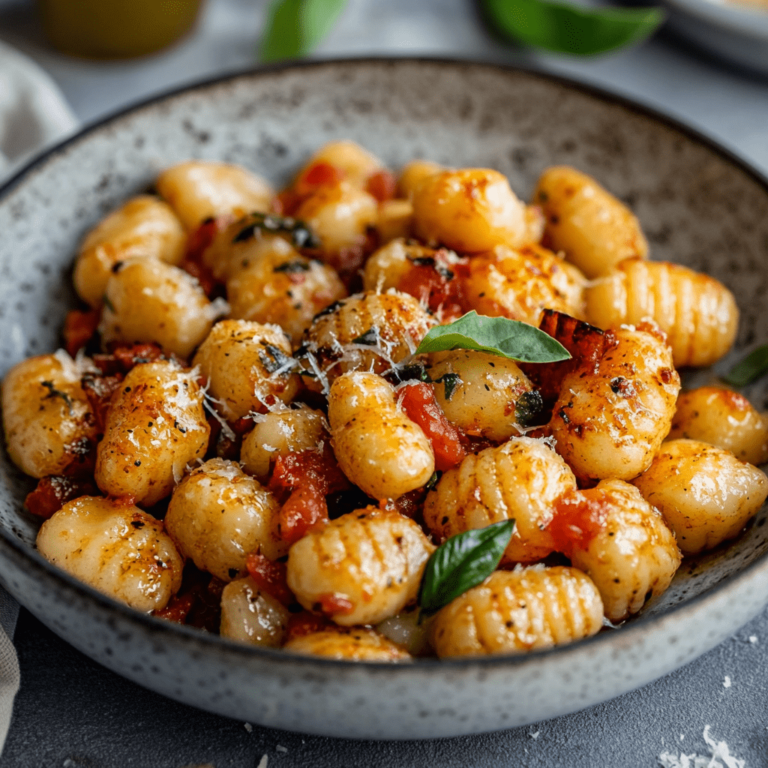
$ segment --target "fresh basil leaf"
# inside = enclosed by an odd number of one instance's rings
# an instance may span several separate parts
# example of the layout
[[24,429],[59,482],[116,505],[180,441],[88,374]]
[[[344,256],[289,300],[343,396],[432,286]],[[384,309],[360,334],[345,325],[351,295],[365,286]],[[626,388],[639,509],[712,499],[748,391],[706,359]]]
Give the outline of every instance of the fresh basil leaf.
[[605,53],[647,38],[662,24],[666,17],[665,11],[657,8],[586,8],[542,0],[481,0],[484,13],[491,26],[503,36],[517,42],[559,53],[587,56]]
[[758,347],[745,358],[733,367],[726,375],[722,377],[725,382],[734,386],[740,387],[747,386],[768,373],[768,344]]
[[428,561],[423,576],[417,601],[424,617],[434,614],[453,600],[484,581],[497,567],[514,531],[515,520],[506,520],[481,529],[467,531],[450,538],[437,548]]
[[346,0],[273,0],[267,12],[267,20],[259,51],[259,59],[264,63],[300,57],[311,52],[315,47],[330,30],[346,4]]
[[522,322],[499,317],[488,317],[479,315],[473,310],[452,323],[442,326],[433,327],[422,340],[414,354],[419,354],[460,349],[481,351],[518,361],[530,363],[547,363],[565,360],[571,357],[567,350],[556,340],[537,328]]

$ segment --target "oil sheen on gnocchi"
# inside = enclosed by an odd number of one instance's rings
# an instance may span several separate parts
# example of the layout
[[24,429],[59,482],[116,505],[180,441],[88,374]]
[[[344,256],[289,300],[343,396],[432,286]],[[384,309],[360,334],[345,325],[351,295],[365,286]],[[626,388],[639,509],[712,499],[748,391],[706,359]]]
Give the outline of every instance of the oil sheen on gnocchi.
[[[682,392],[678,367],[712,365],[731,349],[738,325],[737,303],[726,285],[686,267],[654,259],[637,217],[616,196],[579,168],[544,168],[529,204],[492,168],[453,168],[418,157],[397,172],[353,141],[336,141],[319,148],[281,191],[249,168],[196,159],[162,170],[152,193],[133,197],[92,225],[74,257],[74,288],[81,302],[65,319],[63,349],[18,362],[3,378],[2,407],[8,455],[37,484],[26,499],[26,510],[42,521],[37,548],[46,559],[110,597],[160,619],[205,629],[234,642],[314,656],[380,663],[415,663],[420,658],[526,653],[579,640],[640,613],[667,590],[683,558],[725,545],[740,534],[768,495],[768,480],[758,466],[768,460],[768,421],[742,395],[715,385]],[[426,565],[437,547],[453,537],[511,518],[516,526],[496,572],[428,617],[419,616],[419,592]],[[472,311],[538,326],[566,346],[570,360],[538,366],[467,348],[415,355],[427,331]]]

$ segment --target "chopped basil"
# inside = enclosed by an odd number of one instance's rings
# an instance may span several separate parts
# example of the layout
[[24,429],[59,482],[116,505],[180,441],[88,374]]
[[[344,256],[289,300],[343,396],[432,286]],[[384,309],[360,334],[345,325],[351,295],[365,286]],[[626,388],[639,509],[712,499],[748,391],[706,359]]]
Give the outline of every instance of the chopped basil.
[[441,544],[428,560],[423,576],[418,596],[418,603],[421,609],[421,616],[425,617],[433,614],[467,591],[483,582],[497,567],[514,531],[515,520],[506,520],[481,529],[470,530],[452,537]]
[[522,394],[515,404],[515,419],[518,425],[522,427],[529,427],[537,424],[537,419],[544,409],[543,398],[538,390],[532,390]]
[[247,223],[233,239],[233,243],[244,242],[254,237],[258,231],[291,235],[291,243],[297,248],[318,248],[321,244],[319,239],[305,222],[289,217],[285,217],[273,214],[253,213],[246,217]]
[[559,342],[539,329],[525,323],[500,317],[488,317],[479,315],[473,310],[452,323],[442,326],[432,327],[416,349],[415,354],[461,349],[481,351],[519,361],[530,363],[547,363],[570,359],[570,354]]
[[295,260],[286,262],[274,267],[273,272],[278,273],[292,273],[305,272],[309,271],[311,264],[308,262]]
[[424,487],[427,491],[431,491],[437,484],[440,478],[442,473],[436,470],[429,479]]
[[268,343],[262,343],[265,352],[259,352],[259,359],[266,371],[271,374],[276,372],[282,369],[285,372],[289,371],[297,363],[293,358],[285,354],[282,350],[275,346]]
[[73,405],[70,396],[66,393],[57,389],[51,380],[41,381],[42,386],[48,389],[48,393],[44,399],[52,399],[58,397],[62,399],[66,405],[70,416],[73,416]]
[[443,383],[444,387],[444,396],[446,401],[450,401],[456,387],[462,383],[462,381],[459,375],[454,373],[446,373],[434,381],[434,383]]
[[111,312],[116,314],[116,312],[115,308],[113,304],[106,293],[102,297],[103,303]]
[[757,348],[732,368],[726,375],[722,377],[725,382],[734,386],[740,387],[747,386],[768,373],[768,344]]
[[369,346],[376,346],[379,342],[379,337],[378,328],[373,327],[351,341],[354,343]]

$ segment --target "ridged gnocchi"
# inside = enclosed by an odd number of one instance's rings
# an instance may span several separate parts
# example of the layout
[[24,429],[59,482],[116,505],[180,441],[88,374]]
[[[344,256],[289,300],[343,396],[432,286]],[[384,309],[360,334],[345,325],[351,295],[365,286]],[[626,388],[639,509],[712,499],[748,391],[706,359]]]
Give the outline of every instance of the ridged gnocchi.
[[649,319],[654,321],[667,335],[676,366],[710,366],[728,352],[734,341],[738,323],[738,309],[732,293],[716,279],[681,266],[665,262],[653,262],[635,258],[622,261],[611,271],[595,282],[585,292],[588,321],[602,328],[606,328],[625,323],[637,323]]
[[466,457],[460,466],[445,473],[427,497],[424,509],[425,523],[438,542],[471,529],[479,529],[504,520],[515,519],[515,530],[502,558],[503,563],[532,562],[542,559],[554,550],[555,545],[547,526],[553,516],[556,502],[564,493],[576,489],[576,481],[569,467],[549,445],[534,438],[521,437],[510,440],[497,448],[489,448]]
[[346,626],[378,623],[397,614],[416,599],[423,570],[434,548],[417,523],[393,510],[368,508],[344,515],[330,522],[323,530],[313,531],[291,546],[288,559],[287,582],[299,602],[307,609],[324,611],[337,625]]
[[633,481],[645,499],[660,511],[667,523],[674,532],[681,551],[686,555],[696,554],[737,536],[747,523],[758,511],[768,496],[768,479],[762,471],[751,465],[740,461],[727,451],[698,441],[679,439],[666,442],[645,472]]
[[192,560],[199,569],[210,572],[226,583],[238,577],[245,568],[248,554],[257,550],[272,560],[287,554],[287,547],[281,539],[278,530],[278,504],[272,494],[260,485],[258,481],[245,474],[237,463],[220,459],[211,459],[185,477],[174,489],[165,518],[166,529],[184,557]]
[[140,611],[147,612],[164,608],[181,585],[183,560],[161,522],[133,505],[98,497],[81,497],[65,505],[41,526],[37,539],[37,550],[48,560],[99,591]]
[[286,651],[303,655],[317,656],[342,660],[377,662],[401,662],[410,660],[411,656],[397,644],[370,629],[358,628],[347,630],[339,628],[324,630],[294,637],[283,646]]
[[575,568],[534,566],[514,571],[497,571],[480,585],[471,589],[453,601],[436,615],[431,624],[431,640],[439,658],[521,653],[566,643],[596,634],[603,627],[603,607],[599,592],[589,577]]

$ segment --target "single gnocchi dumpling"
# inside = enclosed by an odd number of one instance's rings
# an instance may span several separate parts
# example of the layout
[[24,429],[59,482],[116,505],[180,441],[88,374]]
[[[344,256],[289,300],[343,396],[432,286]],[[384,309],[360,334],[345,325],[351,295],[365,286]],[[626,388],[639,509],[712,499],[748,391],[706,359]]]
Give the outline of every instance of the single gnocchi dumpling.
[[549,428],[556,441],[557,451],[563,456],[578,478],[594,480],[611,478],[630,480],[648,468],[670,428],[680,384],[680,378],[673,365],[671,352],[662,333],[650,323],[637,328],[623,327],[615,331],[615,345],[609,346],[597,362],[587,361],[564,376]]
[[298,654],[324,657],[342,660],[384,662],[401,662],[410,660],[411,656],[400,646],[370,628],[356,627],[347,630],[340,628],[332,628],[293,637],[283,646],[284,650]]
[[41,526],[37,539],[37,550],[48,560],[95,589],[142,612],[149,612],[162,609],[181,586],[183,561],[162,523],[133,505],[98,497],[81,497],[66,504]]
[[408,605],[415,602],[424,568],[434,548],[417,523],[393,510],[369,508],[344,515],[328,523],[322,530],[312,531],[290,547],[287,575],[288,585],[302,605],[309,610],[323,611],[337,624],[343,626],[378,623],[399,613]]
[[432,534],[439,542],[471,529],[480,529],[505,520],[515,519],[515,530],[502,558],[502,563],[531,562],[544,558],[556,548],[547,526],[553,516],[557,499],[566,492],[577,489],[575,477],[561,457],[547,444],[537,439],[521,437],[511,439],[504,445],[468,455],[458,467],[445,473],[427,497],[424,509],[424,521]]
[[681,555],[672,533],[657,510],[650,506],[635,487],[620,480],[603,480],[595,488],[567,493],[556,504],[557,512],[549,527],[558,549],[569,557],[573,566],[587,574],[599,590],[604,606],[606,617],[612,621],[620,621],[636,613],[668,588],[681,562]]
[[733,391],[716,387],[701,387],[680,394],[668,439],[686,438],[701,441],[733,453],[738,459],[757,465],[768,463],[768,417],[758,412],[745,397]]
[[286,554],[287,546],[279,536],[278,525],[279,506],[273,495],[252,478],[244,473],[237,463],[220,459],[211,459],[185,477],[174,490],[165,519],[166,528],[184,557],[191,559],[197,567],[214,575],[225,582],[232,581],[245,569],[248,554],[259,551],[272,561]]
[[360,371],[383,373],[413,353],[435,321],[414,297],[404,293],[390,291],[382,294],[371,292],[353,295],[325,309],[316,316],[304,335],[301,351],[296,354],[304,357],[311,378],[305,381],[306,387],[319,392],[325,384],[330,385],[335,378],[347,372]]
[[104,437],[98,446],[95,474],[96,482],[101,491],[115,497],[128,497],[143,505],[151,506],[170,494],[175,484],[180,481],[188,464],[205,455],[211,431],[203,407],[203,394],[194,372],[188,372],[169,360],[136,365],[126,376],[120,387],[114,394],[107,414]]
[[80,297],[93,308],[101,306],[108,279],[115,264],[130,258],[150,258],[176,265],[181,261],[185,253],[187,237],[183,226],[167,203],[151,195],[142,195],[133,198],[100,222],[86,237],[82,244],[75,263],[73,278],[75,289]]
[[527,227],[525,206],[512,191],[506,178],[498,171],[486,169],[446,170],[426,177],[415,188],[412,198],[414,211],[413,226],[416,235],[430,245],[443,245],[460,253],[477,253],[490,250],[499,245],[517,247],[527,243]]
[[283,644],[287,631],[290,613],[279,601],[259,588],[255,581],[249,576],[231,582],[224,587],[221,600],[221,613],[220,636],[256,646],[277,648]]
[[398,178],[397,187],[397,192],[399,197],[411,200],[414,194],[423,181],[443,171],[448,170],[443,166],[435,162],[424,160],[415,160],[406,164],[401,170]]
[[301,203],[295,214],[297,218],[307,223],[320,239],[323,253],[327,255],[337,254],[344,249],[361,247],[365,244],[367,229],[376,225],[378,217],[378,202],[372,195],[347,181],[342,181],[336,184],[320,187]]
[[335,270],[322,262],[305,258],[283,239],[278,237],[261,237],[240,261],[235,260],[226,284],[231,317],[263,323],[279,324],[290,338],[297,341],[316,315],[334,302],[346,296],[347,292]]
[[535,325],[539,323],[543,310],[554,309],[578,318],[584,316],[583,293],[586,279],[577,269],[553,253],[539,246],[532,245],[518,250],[501,245],[490,252],[480,254],[469,260],[467,275],[463,281],[467,305],[482,315],[507,317]]
[[432,621],[430,631],[432,644],[440,658],[522,653],[572,642],[595,634],[603,627],[603,607],[599,592],[588,576],[575,568],[535,566],[512,571],[497,571],[480,585],[471,589],[440,610]]
[[590,286],[585,292],[588,321],[602,328],[606,328],[625,323],[638,323],[650,318],[666,333],[676,366],[708,366],[720,359],[732,346],[737,330],[739,313],[734,297],[728,289],[712,277],[669,262],[653,262],[635,258],[622,261],[610,272]]
[[243,440],[240,459],[244,469],[261,481],[267,481],[271,467],[278,457],[297,452],[318,449],[324,441],[330,439],[328,424],[323,412],[309,408],[304,404],[297,404],[296,407],[270,411],[256,418],[254,428]]
[[86,368],[86,364],[73,360],[63,349],[55,353],[29,358],[17,364],[7,373],[2,385],[2,409],[7,449],[11,460],[26,474],[36,478],[61,474],[83,460],[95,444],[98,433],[96,421],[80,382]]
[[295,397],[300,385],[300,379],[293,371],[290,343],[280,327],[241,320],[225,320],[216,324],[200,346],[193,360],[207,384],[209,393],[218,411],[229,421],[236,421],[252,412],[260,413],[279,402],[288,403]]
[[514,361],[491,354],[466,350],[456,350],[431,355],[427,371],[433,382],[437,401],[448,420],[466,434],[483,437],[499,442],[519,434],[541,407],[541,399],[534,394],[532,384]]
[[637,256],[645,259],[648,253],[648,245],[637,219],[627,207],[602,187],[591,177],[568,166],[555,166],[544,171],[539,180],[533,198],[534,203],[542,208],[545,219],[545,239],[554,251],[564,253],[567,260],[574,264],[590,279],[606,274],[623,259]]
[[228,215],[237,218],[254,211],[268,212],[275,192],[265,180],[239,166],[211,161],[196,160],[178,164],[162,172],[156,182],[157,190],[173,209],[188,230],[194,230],[208,218]]
[[226,313],[226,304],[210,302],[196,279],[183,270],[156,260],[142,259],[130,259],[116,264],[107,283],[101,322],[99,328],[103,342],[155,342],[168,352],[187,358],[208,334],[216,319]]
[[665,443],[649,468],[632,482],[647,501],[659,510],[677,538],[677,542],[684,555],[693,555],[712,548],[738,535],[747,523],[758,511],[768,496],[768,479],[763,472],[750,464],[739,461],[731,453],[699,441],[680,439]]
[[379,244],[383,245],[397,238],[409,238],[412,229],[413,207],[411,201],[400,199],[393,199],[380,202],[375,226]]
[[393,386],[376,374],[359,372],[345,374],[334,381],[330,391],[328,413],[334,450],[340,468],[351,481],[373,499],[395,499],[411,491],[424,486],[435,471],[435,459],[431,443],[419,426],[410,420],[398,405]]
[[311,176],[314,169],[320,164],[330,166],[334,169],[338,178],[346,181],[358,189],[365,189],[368,181],[372,175],[383,169],[383,165],[379,159],[355,142],[348,140],[342,140],[327,143],[315,152],[298,175],[294,182],[293,187],[300,190],[308,186],[312,186]]

